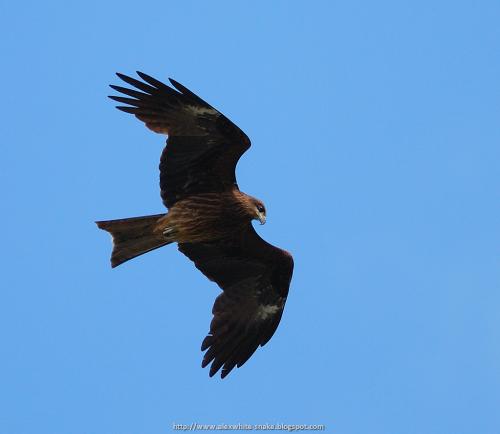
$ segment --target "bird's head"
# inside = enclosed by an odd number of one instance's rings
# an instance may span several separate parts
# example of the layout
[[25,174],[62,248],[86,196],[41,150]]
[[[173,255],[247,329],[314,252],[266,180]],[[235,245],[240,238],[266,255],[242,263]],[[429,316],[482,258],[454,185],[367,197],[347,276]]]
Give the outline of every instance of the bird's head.
[[260,221],[261,225],[265,224],[266,220],[266,210],[265,206],[262,201],[258,200],[260,199],[253,198],[254,216],[253,218]]

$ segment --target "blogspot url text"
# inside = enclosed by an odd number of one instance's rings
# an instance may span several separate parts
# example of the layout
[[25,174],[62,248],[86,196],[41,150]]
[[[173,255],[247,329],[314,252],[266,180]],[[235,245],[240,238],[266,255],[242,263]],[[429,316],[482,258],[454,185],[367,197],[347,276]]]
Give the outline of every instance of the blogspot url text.
[[288,431],[323,431],[326,429],[324,424],[287,424],[283,423],[277,424],[240,424],[203,424],[194,422],[190,424],[183,424],[173,423],[173,430],[180,431],[195,431],[235,430],[247,430],[249,431],[254,430],[267,431],[271,430]]

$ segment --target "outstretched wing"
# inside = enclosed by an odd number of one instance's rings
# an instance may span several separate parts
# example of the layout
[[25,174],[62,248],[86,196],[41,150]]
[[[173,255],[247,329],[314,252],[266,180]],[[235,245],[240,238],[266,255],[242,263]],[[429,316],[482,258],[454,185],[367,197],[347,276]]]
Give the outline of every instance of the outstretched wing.
[[223,289],[222,293],[218,296],[213,307],[213,317],[208,335],[203,341],[201,349],[206,352],[203,359],[202,368],[212,363],[209,375],[213,376],[222,366],[221,378],[225,378],[235,366],[240,367],[246,362],[259,346],[266,344],[273,335],[280,321],[288,293],[293,270],[293,259],[289,253],[273,246],[263,240],[249,223],[249,227],[234,240],[229,242],[197,243],[193,244],[187,243],[179,244],[179,250],[191,259],[199,270]]
[[160,181],[161,195],[165,206],[170,207],[180,200],[194,194],[226,191],[236,185],[235,168],[240,157],[250,146],[250,140],[238,127],[222,114],[175,80],[169,79],[173,88],[141,72],[137,72],[144,82],[119,73],[118,77],[138,90],[111,85],[113,89],[128,96],[109,96],[114,100],[128,105],[116,107],[122,111],[133,114],[152,131],[168,135],[167,145],[162,154],[160,164]]

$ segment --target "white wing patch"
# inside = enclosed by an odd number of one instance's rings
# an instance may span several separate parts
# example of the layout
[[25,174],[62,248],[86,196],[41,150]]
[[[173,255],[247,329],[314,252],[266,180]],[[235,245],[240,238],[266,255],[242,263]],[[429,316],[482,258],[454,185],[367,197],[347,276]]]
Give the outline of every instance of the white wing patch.
[[199,116],[207,115],[218,116],[220,115],[220,113],[214,109],[205,107],[189,105],[187,107],[189,111],[191,111],[194,115]]
[[257,320],[265,320],[269,317],[275,315],[280,309],[281,308],[277,305],[261,305],[257,311],[256,316]]

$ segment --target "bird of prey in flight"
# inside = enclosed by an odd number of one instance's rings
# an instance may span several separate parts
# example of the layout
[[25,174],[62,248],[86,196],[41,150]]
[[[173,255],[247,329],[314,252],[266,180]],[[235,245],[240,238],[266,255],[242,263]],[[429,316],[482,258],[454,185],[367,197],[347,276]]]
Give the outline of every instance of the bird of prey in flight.
[[212,310],[213,316],[208,334],[202,342],[201,350],[205,352],[201,367],[211,364],[209,375],[212,376],[222,368],[221,377],[227,376],[235,366],[241,367],[259,347],[265,345],[273,335],[281,319],[293,271],[293,259],[289,253],[266,242],[256,232],[250,221],[257,220],[263,225],[266,220],[266,209],[262,201],[240,191],[236,181],[235,170],[238,160],[250,146],[250,140],[237,126],[221,113],[178,82],[172,79],[169,86],[144,73],[136,72],[143,81],[118,73],[118,77],[133,88],[111,85],[112,89],[126,96],[109,96],[122,104],[117,109],[134,115],[151,130],[168,136],[159,164],[161,197],[169,212],[163,214],[97,222],[98,227],[110,233],[114,242],[110,266],[115,267],[135,257],[176,241],[180,252],[187,256],[206,277],[218,284],[222,291],[216,299]]

